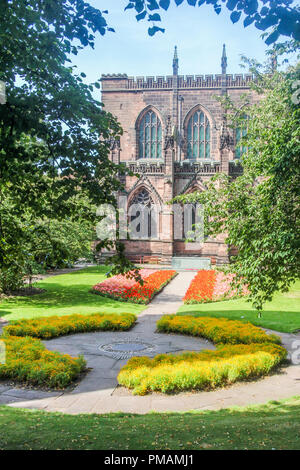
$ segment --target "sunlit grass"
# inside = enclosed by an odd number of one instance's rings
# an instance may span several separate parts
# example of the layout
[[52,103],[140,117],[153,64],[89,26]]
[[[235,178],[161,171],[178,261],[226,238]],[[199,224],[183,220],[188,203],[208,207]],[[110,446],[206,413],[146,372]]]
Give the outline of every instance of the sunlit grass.
[[72,273],[48,277],[42,281],[35,284],[38,287],[46,290],[46,292],[36,295],[25,297],[14,297],[3,300],[0,304],[0,317],[6,320],[15,320],[23,318],[31,318],[54,315],[102,313],[121,313],[126,312],[138,314],[146,307],[144,306],[127,302],[121,302],[94,294],[90,292],[92,286],[106,279],[105,273],[110,269],[106,266],[95,266],[76,271]]
[[63,449],[134,450],[145,449],[154,450],[233,449],[300,449],[300,397],[293,399],[242,408],[230,408],[225,410],[178,413],[152,413],[144,415],[137,415],[120,413],[103,415],[83,414],[74,416],[60,413],[48,413],[41,411],[14,409],[7,407],[0,407],[0,428],[6,431],[0,434],[0,450],[9,449]]
[[289,292],[276,294],[271,302],[266,303],[263,310],[262,318],[258,318],[257,313],[252,307],[250,303],[243,298],[219,302],[204,303],[200,304],[184,305],[176,312],[180,315],[210,316],[217,317],[224,317],[235,320],[240,320],[249,321],[255,325],[283,332],[291,333],[300,329],[300,281],[297,281],[291,288]]

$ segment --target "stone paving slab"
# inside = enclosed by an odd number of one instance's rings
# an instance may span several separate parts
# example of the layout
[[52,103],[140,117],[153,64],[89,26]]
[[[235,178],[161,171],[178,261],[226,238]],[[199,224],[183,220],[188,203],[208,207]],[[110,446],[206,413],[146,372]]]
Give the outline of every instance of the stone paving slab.
[[24,399],[11,396],[7,395],[0,394],[0,405],[4,405],[15,404],[15,405],[24,401]]
[[59,392],[52,392],[36,390],[27,389],[15,388],[11,388],[3,392],[1,396],[9,396],[17,398],[30,400],[31,399],[40,399],[52,397],[57,397],[58,393]]
[[[206,392],[188,392],[170,396],[162,394],[152,394],[144,396],[133,396],[130,391],[117,386],[117,376],[121,367],[127,363],[128,359],[117,359],[106,355],[99,349],[101,345],[125,340],[133,337],[154,345],[155,349],[149,356],[159,353],[168,353],[189,350],[215,349],[214,345],[206,340],[182,335],[156,333],[156,322],[164,314],[175,313],[182,304],[182,298],[195,274],[194,272],[180,272],[152,301],[139,316],[136,326],[128,332],[98,332],[66,336],[43,342],[49,350],[54,350],[75,355],[84,354],[90,370],[72,391],[51,393],[15,388],[5,385],[0,385],[0,402],[16,407],[43,409],[47,411],[58,411],[72,414],[87,413],[129,412],[142,414],[152,411],[162,412],[167,411],[171,412],[192,410],[217,409],[238,405],[261,403],[274,399],[278,400],[300,394],[300,366],[291,366],[274,375],[255,382],[239,383],[227,388]],[[275,332],[280,336],[285,347],[292,351],[293,342],[300,339],[300,334],[291,335]]]

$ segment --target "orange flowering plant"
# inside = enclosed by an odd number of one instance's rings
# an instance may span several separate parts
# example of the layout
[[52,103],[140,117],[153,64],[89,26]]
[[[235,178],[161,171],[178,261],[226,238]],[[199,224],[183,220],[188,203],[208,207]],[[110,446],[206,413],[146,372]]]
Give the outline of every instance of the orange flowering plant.
[[3,329],[4,336],[28,336],[45,339],[48,339],[68,334],[96,331],[125,331],[131,328],[136,320],[136,315],[129,313],[123,313],[119,315],[115,314],[103,314],[100,313],[96,314],[82,315],[78,314],[59,316],[41,317],[32,319],[13,321]]
[[164,288],[177,274],[177,272],[173,270],[140,270],[139,274],[140,274],[143,280],[143,285],[133,279],[130,279],[122,275],[114,276],[92,287],[92,292],[100,295],[123,301],[127,301],[135,303],[146,304],[150,302],[154,296]]
[[243,286],[239,293],[236,289],[232,289],[231,285],[234,275],[232,274],[225,274],[222,272],[218,272],[214,270],[200,270],[191,282],[189,287],[183,299],[185,304],[204,303],[225,300],[247,295],[248,293],[246,286]]

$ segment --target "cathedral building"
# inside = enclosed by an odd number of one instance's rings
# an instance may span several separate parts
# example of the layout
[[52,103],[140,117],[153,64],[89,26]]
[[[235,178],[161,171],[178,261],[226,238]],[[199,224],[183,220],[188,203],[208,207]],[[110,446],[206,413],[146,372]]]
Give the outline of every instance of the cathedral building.
[[[124,240],[127,257],[135,261],[175,264],[180,259],[186,267],[193,266],[199,261],[207,260],[212,264],[223,264],[229,261],[230,253],[224,242],[225,235],[221,235],[214,239],[207,238],[196,251],[192,244],[185,241],[184,224],[174,217],[172,206],[167,204],[175,196],[196,191],[205,191],[207,182],[215,173],[223,172],[233,178],[241,174],[242,170],[239,159],[243,150],[238,145],[241,133],[240,129],[233,130],[227,126],[226,113],[215,95],[223,96],[227,94],[234,102],[238,103],[242,94],[249,91],[249,100],[255,100],[254,92],[250,91],[251,74],[241,75],[227,75],[227,60],[225,44],[221,60],[221,73],[214,75],[179,76],[179,63],[176,46],[174,54],[172,75],[164,77],[129,77],[125,74],[102,75],[102,101],[106,110],[114,115],[123,128],[123,134],[119,140],[111,143],[111,159],[116,163],[125,164],[131,175],[120,176],[124,185],[123,198],[126,202],[127,215],[134,203],[149,208],[151,215],[146,231],[137,226],[134,235]],[[151,213],[152,206],[157,209]]]

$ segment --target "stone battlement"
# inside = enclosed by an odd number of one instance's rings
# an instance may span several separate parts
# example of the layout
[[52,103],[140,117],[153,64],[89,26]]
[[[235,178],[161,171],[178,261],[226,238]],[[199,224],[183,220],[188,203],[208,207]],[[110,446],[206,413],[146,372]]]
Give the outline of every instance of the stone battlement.
[[[173,76],[129,77],[125,74],[103,74],[101,78],[103,90],[116,90],[125,89],[129,90],[158,89],[172,89],[176,79],[177,79],[177,85],[179,89],[189,89],[222,88],[222,74],[210,75],[186,75],[188,76],[179,75],[176,77]],[[249,88],[250,83],[253,79],[253,74],[226,74],[226,88]]]

